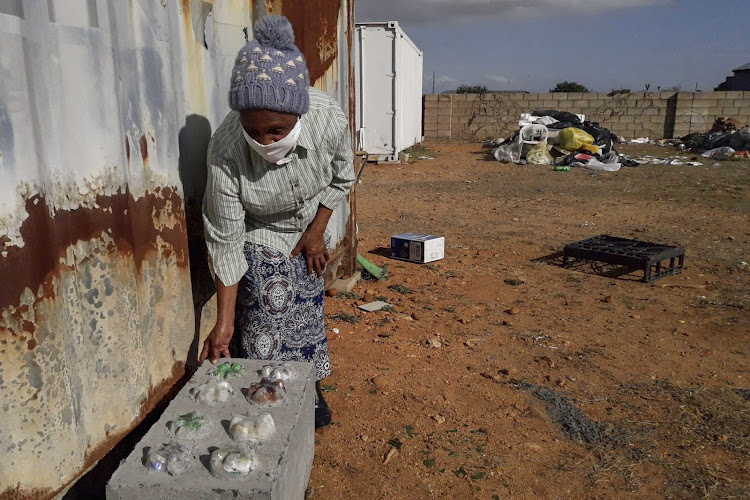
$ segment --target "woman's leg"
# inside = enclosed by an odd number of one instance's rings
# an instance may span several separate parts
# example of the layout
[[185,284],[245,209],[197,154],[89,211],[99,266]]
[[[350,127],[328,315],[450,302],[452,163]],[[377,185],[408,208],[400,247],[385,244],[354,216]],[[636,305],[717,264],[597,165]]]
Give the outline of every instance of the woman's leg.
[[279,361],[303,361],[314,363],[316,380],[316,427],[328,425],[331,420],[331,412],[321,393],[319,381],[331,374],[331,367],[326,334],[324,311],[324,280],[314,275],[307,275],[305,258],[301,255],[292,259],[278,251],[248,242],[244,248],[249,268],[240,283],[237,300],[234,350],[240,357]]

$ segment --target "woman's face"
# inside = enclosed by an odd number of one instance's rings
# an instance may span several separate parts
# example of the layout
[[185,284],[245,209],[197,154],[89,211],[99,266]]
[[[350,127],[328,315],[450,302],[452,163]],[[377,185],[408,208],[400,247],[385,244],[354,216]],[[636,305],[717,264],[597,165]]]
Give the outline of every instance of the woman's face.
[[296,124],[299,118],[298,116],[294,114],[265,110],[244,110],[240,112],[240,123],[251,138],[262,145],[268,145],[278,141],[284,138],[289,134]]

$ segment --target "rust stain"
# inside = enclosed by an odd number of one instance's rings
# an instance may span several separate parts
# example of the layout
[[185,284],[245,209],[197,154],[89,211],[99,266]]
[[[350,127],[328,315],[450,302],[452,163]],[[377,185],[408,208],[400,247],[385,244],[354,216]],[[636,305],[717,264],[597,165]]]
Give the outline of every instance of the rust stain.
[[168,403],[186,383],[189,377],[185,370],[185,364],[177,361],[173,366],[169,377],[150,389],[148,395],[140,404],[139,416],[125,429],[115,434],[107,432],[107,439],[93,448],[89,447],[86,452],[84,461],[79,474],[56,491],[50,489],[40,490],[33,490],[34,494],[20,491],[20,483],[15,490],[8,490],[0,495],[0,500],[50,499],[55,497],[79,480],[81,476],[104,457],[129,434],[141,424],[149,415],[153,411],[163,403]]
[[55,495],[52,489],[39,489],[25,490],[21,489],[20,483],[13,487],[11,487],[0,493],[0,500],[37,500],[45,498],[50,498]]
[[[303,2],[286,1],[282,3],[281,14],[287,17],[293,26],[297,45],[306,57],[311,84],[313,84],[327,73],[338,55],[338,21],[341,2],[332,0],[307,0]],[[275,6],[270,7],[275,10]]]
[[[44,298],[54,298],[53,276],[59,276],[61,257],[65,256],[67,248],[80,241],[88,241],[107,233],[114,241],[111,251],[132,256],[139,271],[144,260],[150,252],[156,252],[159,238],[170,246],[180,267],[188,267],[188,257],[185,214],[182,200],[175,189],[164,187],[153,191],[136,200],[128,190],[109,196],[100,195],[96,197],[97,208],[82,207],[72,210],[60,210],[51,217],[43,195],[35,195],[27,200],[25,206],[28,216],[21,226],[20,232],[24,243],[23,247],[6,247],[7,257],[0,259],[0,275],[6,277],[0,289],[0,310],[20,305],[20,298],[26,287],[36,293],[41,285]],[[167,213],[175,225],[171,228],[157,228],[153,220]]]
[[145,163],[146,160],[147,162],[148,156],[148,147],[147,140],[144,134],[140,136],[139,143],[141,156]]
[[125,142],[126,154],[128,165],[131,157],[130,144],[129,138],[126,134],[125,137]]

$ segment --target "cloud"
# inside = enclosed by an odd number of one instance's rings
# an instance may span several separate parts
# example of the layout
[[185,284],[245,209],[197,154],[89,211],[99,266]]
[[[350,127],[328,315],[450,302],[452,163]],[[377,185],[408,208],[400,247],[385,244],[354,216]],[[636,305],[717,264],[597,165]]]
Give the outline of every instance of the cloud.
[[672,0],[460,0],[356,0],[356,22],[393,20],[401,22],[420,24],[435,23],[445,21],[464,21],[490,17],[502,17],[503,19],[536,18],[565,15],[563,14],[580,15],[600,13],[604,11],[668,3]]
[[[451,90],[456,88],[459,82],[458,79],[447,75],[436,75],[435,80],[435,86],[436,92],[441,92],[445,90]],[[433,75],[431,74],[425,74],[423,78],[423,91],[426,93],[432,93]]]
[[501,89],[505,89],[510,83],[510,78],[504,76],[498,75],[489,75],[485,77],[485,80],[489,82],[491,87],[495,90]]

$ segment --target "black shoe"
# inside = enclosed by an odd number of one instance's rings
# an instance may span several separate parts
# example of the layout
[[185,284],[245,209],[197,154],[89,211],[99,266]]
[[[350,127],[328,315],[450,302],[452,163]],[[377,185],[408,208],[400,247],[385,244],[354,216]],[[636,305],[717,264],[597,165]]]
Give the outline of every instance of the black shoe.
[[316,383],[315,417],[315,429],[330,426],[332,419],[332,412],[324,399],[319,387]]

